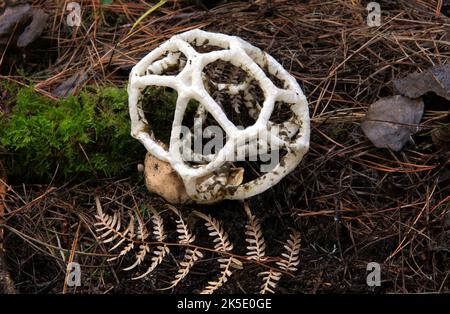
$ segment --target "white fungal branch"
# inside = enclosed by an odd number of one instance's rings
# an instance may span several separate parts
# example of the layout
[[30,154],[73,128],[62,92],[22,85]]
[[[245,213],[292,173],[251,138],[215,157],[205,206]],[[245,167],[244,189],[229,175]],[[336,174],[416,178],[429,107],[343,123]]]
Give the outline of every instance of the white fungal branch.
[[[261,193],[276,184],[299,164],[309,147],[310,127],[308,106],[305,96],[295,79],[271,56],[237,37],[203,31],[196,29],[174,36],[143,58],[131,71],[128,89],[129,95],[129,107],[132,126],[132,136],[141,141],[151,155],[163,161],[168,162],[179,175],[185,186],[188,196],[193,200],[200,203],[210,203],[226,199],[243,199]],[[234,148],[248,146],[248,151],[261,145],[269,146],[271,150],[284,149],[286,153],[270,171],[252,181],[244,183],[231,180],[219,183],[215,179],[234,155]],[[166,87],[176,90],[178,95],[170,139],[170,143],[168,148],[162,146],[149,130],[143,107],[143,91],[147,86]],[[194,100],[199,103],[196,114],[195,127],[205,126],[208,114],[226,134],[226,143],[221,149],[213,154],[204,154],[192,151],[190,139],[195,135],[189,132],[182,137],[181,128],[186,109],[190,100]],[[218,103],[212,96],[211,88],[231,96],[236,95],[242,97],[243,108],[233,104],[234,111],[239,114],[242,109],[247,111],[249,117],[255,120],[254,124],[240,130],[226,114],[222,104]],[[217,62],[225,62],[242,70],[247,76],[240,81],[226,82],[212,79],[205,73],[207,66]],[[280,123],[276,123],[270,120],[277,103],[285,103],[289,108],[293,117]],[[264,101],[259,101],[252,90],[255,85],[263,92]],[[195,165],[186,159],[186,155],[193,155],[196,161]],[[214,50],[207,52],[199,52],[203,46]],[[172,72],[174,67],[179,69],[177,73]],[[283,84],[276,84],[273,79]]]

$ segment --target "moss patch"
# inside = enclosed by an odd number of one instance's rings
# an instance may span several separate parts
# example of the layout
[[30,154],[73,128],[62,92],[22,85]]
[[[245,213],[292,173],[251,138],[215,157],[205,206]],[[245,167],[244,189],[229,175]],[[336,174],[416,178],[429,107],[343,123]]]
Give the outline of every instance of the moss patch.
[[0,129],[0,142],[12,155],[6,162],[10,174],[24,176],[52,177],[58,167],[58,174],[66,178],[76,174],[85,175],[94,175],[100,177],[118,175],[130,170],[136,163],[144,158],[145,150],[141,144],[130,136],[130,123],[128,113],[127,94],[125,89],[112,88],[94,89],[83,91],[80,95],[54,101],[36,93],[30,88],[23,88],[18,91],[15,105],[12,109],[10,114],[0,116],[0,125],[5,126]]

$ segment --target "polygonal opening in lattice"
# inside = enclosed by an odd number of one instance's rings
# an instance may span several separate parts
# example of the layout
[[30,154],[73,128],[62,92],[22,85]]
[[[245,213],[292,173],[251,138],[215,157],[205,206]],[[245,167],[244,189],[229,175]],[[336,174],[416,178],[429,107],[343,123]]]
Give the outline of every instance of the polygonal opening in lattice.
[[[150,127],[154,135],[157,139],[168,147],[169,146],[173,120],[178,96],[178,92],[174,89],[167,87],[149,86],[151,87],[145,87],[142,92],[142,97],[140,101],[144,116]],[[192,125],[193,123],[195,112],[197,105],[197,101],[191,101],[188,105],[184,116],[186,125]]]
[[294,113],[292,109],[293,104],[288,103],[281,101],[276,101],[275,104],[274,109],[269,120],[269,128],[275,130],[274,134],[282,140],[288,144],[293,143],[302,135],[302,124],[298,117]]
[[[181,152],[183,155],[183,161],[188,165],[192,167],[202,164],[207,164],[219,151],[226,143],[227,139],[227,135],[225,131],[208,111],[201,105],[198,102],[190,100],[187,110],[190,111],[182,117],[182,131],[180,134],[180,139],[183,144],[181,148]],[[192,111],[194,114],[190,114]]]
[[214,51],[223,50],[224,48],[220,47],[216,45],[207,44],[197,45],[195,44],[197,43],[191,43],[194,47],[197,52],[202,53],[206,53]]
[[187,58],[181,51],[175,50],[177,51],[167,51],[154,60],[151,65],[147,68],[146,73],[148,75],[154,74],[159,75],[176,75],[180,73],[184,68],[187,62]]
[[254,124],[257,120],[262,102],[254,101],[249,97],[253,97],[241,92],[237,94],[230,94],[225,91],[221,90],[214,90],[211,94],[211,96],[222,109],[225,113],[230,121],[235,125],[241,128],[246,128]]
[[[244,183],[246,183],[250,180],[256,179],[265,173],[274,169],[280,162],[285,155],[287,155],[287,148],[283,146],[275,145],[269,141],[267,142],[261,141],[255,145],[248,144],[237,150],[236,161],[230,163],[235,167],[241,167],[245,169]],[[241,150],[245,148],[245,155]],[[243,159],[242,156],[246,156]]]
[[290,104],[280,101],[276,101],[270,118],[269,121],[275,124],[280,124],[287,121],[291,119],[294,115],[291,109],[290,108]]
[[245,128],[254,124],[258,117],[262,105],[264,101],[264,94],[258,82],[248,73],[243,69],[228,62],[221,60],[217,60],[206,65],[203,70],[205,86],[208,92],[215,101],[222,109],[233,124],[237,126]]
[[203,70],[204,73],[208,79],[208,82],[212,82],[216,84],[232,84],[237,85],[245,82],[249,77],[248,73],[240,67],[236,66],[229,62],[220,59],[206,65]]
[[223,50],[229,49],[229,43],[225,41],[217,41],[211,42],[208,38],[204,39],[194,38],[192,39],[188,38],[187,37],[186,42],[193,46],[196,51],[200,53],[205,53],[214,51]]
[[287,82],[279,77],[279,76],[276,75],[279,73],[271,73],[268,66],[266,64],[266,66],[262,68],[267,77],[272,81],[275,86],[281,89],[289,88],[288,87]]
[[255,54],[255,52],[250,50],[246,50],[246,51],[259,67],[263,70],[265,75],[270,79],[275,86],[281,89],[285,89],[289,88],[289,83],[286,79],[285,75],[281,74],[278,69],[274,68],[270,61],[271,57],[269,56],[259,54]]

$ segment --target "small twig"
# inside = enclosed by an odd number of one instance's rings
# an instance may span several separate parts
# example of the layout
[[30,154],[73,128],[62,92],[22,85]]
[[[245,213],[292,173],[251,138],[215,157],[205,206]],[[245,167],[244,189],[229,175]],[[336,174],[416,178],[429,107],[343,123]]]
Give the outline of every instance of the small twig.
[[4,221],[4,208],[5,210],[4,204],[6,192],[6,173],[4,169],[1,160],[0,163],[0,293],[15,294],[16,290],[13,282],[7,269],[6,261],[4,255],[4,248],[3,244],[4,234],[4,227],[3,229]]

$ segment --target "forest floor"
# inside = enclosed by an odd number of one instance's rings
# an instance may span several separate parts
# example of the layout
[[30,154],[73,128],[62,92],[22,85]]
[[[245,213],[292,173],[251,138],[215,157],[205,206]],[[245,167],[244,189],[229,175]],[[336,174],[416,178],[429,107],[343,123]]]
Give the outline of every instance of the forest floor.
[[[282,277],[277,288],[278,293],[375,293],[450,292],[450,150],[433,142],[431,134],[435,128],[450,123],[449,101],[432,94],[424,95],[425,111],[417,132],[400,152],[374,147],[359,127],[370,104],[385,96],[395,95],[393,80],[450,61],[450,7],[438,1],[381,1],[382,24],[378,27],[367,27],[366,1],[306,1],[274,0],[270,6],[263,1],[230,1],[205,8],[189,1],[169,1],[149,15],[130,32],[134,22],[152,6],[143,2],[115,1],[109,5],[101,5],[96,1],[80,1],[83,24],[75,31],[65,23],[64,1],[35,1],[29,2],[49,14],[47,25],[40,39],[26,48],[15,48],[9,39],[0,56],[0,80],[21,86],[32,86],[35,92],[50,98],[58,98],[53,91],[64,82],[71,82],[71,92],[76,94],[88,86],[126,86],[130,69],[146,54],[176,33],[196,28],[239,36],[273,56],[297,79],[308,101],[311,119],[311,139],[310,150],[296,169],[273,188],[246,201],[253,213],[261,222],[268,256],[279,256],[290,233],[295,229],[302,235],[298,271]],[[171,220],[164,200],[147,192],[142,179],[137,172],[133,174],[111,177],[58,180],[47,180],[9,176],[6,183],[3,220],[5,260],[17,291],[24,293],[195,293],[220,271],[215,260],[219,255],[210,252],[197,262],[185,280],[172,290],[159,291],[173,280],[185,251],[174,249],[151,275],[141,280],[131,279],[145,270],[149,262],[128,272],[122,269],[133,263],[133,255],[107,263],[109,245],[98,243],[95,232],[96,197],[100,198],[105,210],[121,212],[125,218],[128,213],[150,205],[163,214],[169,239],[176,237],[175,224]],[[196,210],[207,213],[222,222],[237,255],[245,255],[245,225],[247,221],[243,202],[227,201],[212,205],[187,205],[178,207],[200,243],[212,246],[211,241],[204,227],[192,213]],[[262,283],[255,275],[262,270],[260,265],[251,264],[235,273],[218,293],[256,293]],[[66,268],[69,261],[76,261],[82,266],[81,287],[74,288],[65,286]],[[371,261],[381,265],[381,286],[369,287],[366,282],[367,266]],[[7,104],[14,106],[14,94],[0,93],[0,111]],[[2,151],[0,158],[9,158],[13,152]],[[136,163],[143,161],[144,156],[136,156]]]

